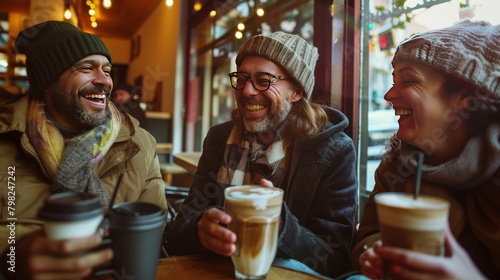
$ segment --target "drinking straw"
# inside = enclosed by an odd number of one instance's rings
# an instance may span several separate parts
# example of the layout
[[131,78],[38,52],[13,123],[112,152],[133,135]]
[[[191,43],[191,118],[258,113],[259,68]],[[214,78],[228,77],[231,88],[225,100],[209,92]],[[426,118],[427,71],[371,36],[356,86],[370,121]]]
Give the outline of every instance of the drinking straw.
[[414,194],[414,199],[417,199],[419,195],[420,191],[421,181],[422,171],[422,167],[424,159],[424,154],[422,151],[418,150],[417,155],[418,156],[417,167],[416,180]]
[[111,200],[110,204],[109,209],[112,209],[119,187],[120,184],[123,176],[123,172],[118,178]]

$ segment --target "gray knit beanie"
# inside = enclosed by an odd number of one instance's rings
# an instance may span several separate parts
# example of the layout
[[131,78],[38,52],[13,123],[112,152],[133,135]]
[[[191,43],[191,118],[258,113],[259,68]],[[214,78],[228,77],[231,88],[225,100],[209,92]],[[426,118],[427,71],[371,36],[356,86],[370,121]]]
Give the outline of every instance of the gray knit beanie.
[[257,35],[251,38],[246,42],[241,47],[236,58],[236,65],[239,68],[245,56],[254,55],[262,56],[271,60],[282,67],[301,85],[305,92],[305,98],[307,99],[311,97],[313,90],[315,81],[314,74],[315,67],[318,56],[317,48],[309,44],[302,38],[297,35],[293,35],[279,31],[268,35]]
[[500,98],[500,25],[494,26],[487,22],[483,21],[474,22],[469,20],[463,20],[449,27],[428,31],[417,34],[402,42],[398,47],[392,61],[393,68],[398,63],[402,61],[411,61],[421,63],[431,67],[439,71],[450,74],[463,80],[471,84]]
[[59,21],[46,21],[30,27],[20,32],[16,39],[16,46],[20,52],[26,55],[26,62],[28,78],[32,91],[38,94],[42,94],[46,87],[55,82],[62,73],[68,69],[78,61],[90,55],[97,54],[106,56],[111,64],[111,57],[109,52],[105,45],[100,38],[94,35],[80,31],[73,25],[67,22]]

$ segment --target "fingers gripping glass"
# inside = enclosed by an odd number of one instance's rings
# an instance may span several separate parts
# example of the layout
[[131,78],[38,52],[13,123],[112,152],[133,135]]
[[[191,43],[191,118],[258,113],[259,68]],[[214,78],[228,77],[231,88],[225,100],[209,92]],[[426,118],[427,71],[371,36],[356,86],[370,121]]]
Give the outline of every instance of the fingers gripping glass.
[[231,85],[234,89],[238,90],[242,90],[245,86],[248,80],[250,80],[254,88],[259,91],[264,91],[269,89],[270,85],[278,80],[286,80],[286,77],[273,75],[269,73],[263,72],[256,72],[251,76],[245,73],[241,72],[233,72],[228,74],[230,79]]

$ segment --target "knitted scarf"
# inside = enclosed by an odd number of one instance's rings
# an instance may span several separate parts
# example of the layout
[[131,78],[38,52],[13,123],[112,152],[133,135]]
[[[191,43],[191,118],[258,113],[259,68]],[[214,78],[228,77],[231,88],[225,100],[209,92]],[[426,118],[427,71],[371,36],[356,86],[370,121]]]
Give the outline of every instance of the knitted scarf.
[[[500,225],[500,153],[500,124],[491,124],[483,134],[471,138],[459,156],[441,165],[433,166],[424,165],[422,169],[422,179],[450,189],[462,190],[468,190],[465,200],[466,215],[476,236],[480,239],[483,244],[488,244],[492,259],[497,269],[500,270],[500,235],[499,231]],[[402,145],[400,159],[415,168],[416,162],[411,155],[412,147]]]
[[27,135],[41,161],[43,169],[49,178],[53,178],[52,187],[53,193],[70,191],[89,192],[98,195],[102,206],[107,207],[109,203],[109,196],[102,185],[99,179],[93,170],[93,166],[101,160],[113,143],[120,129],[121,122],[118,110],[112,103],[108,103],[108,109],[111,113],[111,119],[93,129],[73,138],[65,140],[57,128],[47,117],[45,113],[45,105],[41,100],[30,98],[27,114]]
[[288,170],[291,157],[287,150],[294,138],[287,134],[286,125],[282,125],[272,139],[269,139],[266,134],[261,133],[257,134],[253,133],[249,133],[239,125],[235,124],[232,129],[225,148],[224,161],[219,170],[217,182],[226,185],[259,184],[260,179],[264,178],[270,180],[275,187],[279,187],[282,182],[286,172]]

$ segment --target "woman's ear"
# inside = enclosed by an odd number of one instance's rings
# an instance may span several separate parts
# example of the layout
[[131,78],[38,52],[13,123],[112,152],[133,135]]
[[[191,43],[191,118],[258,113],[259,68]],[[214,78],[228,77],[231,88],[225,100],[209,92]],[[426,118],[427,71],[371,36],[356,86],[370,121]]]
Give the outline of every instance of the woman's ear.
[[463,89],[461,90],[459,90],[456,94],[456,103],[457,109],[461,110],[465,110],[469,108],[470,106],[470,100],[472,97],[471,95],[467,93],[467,90]]

